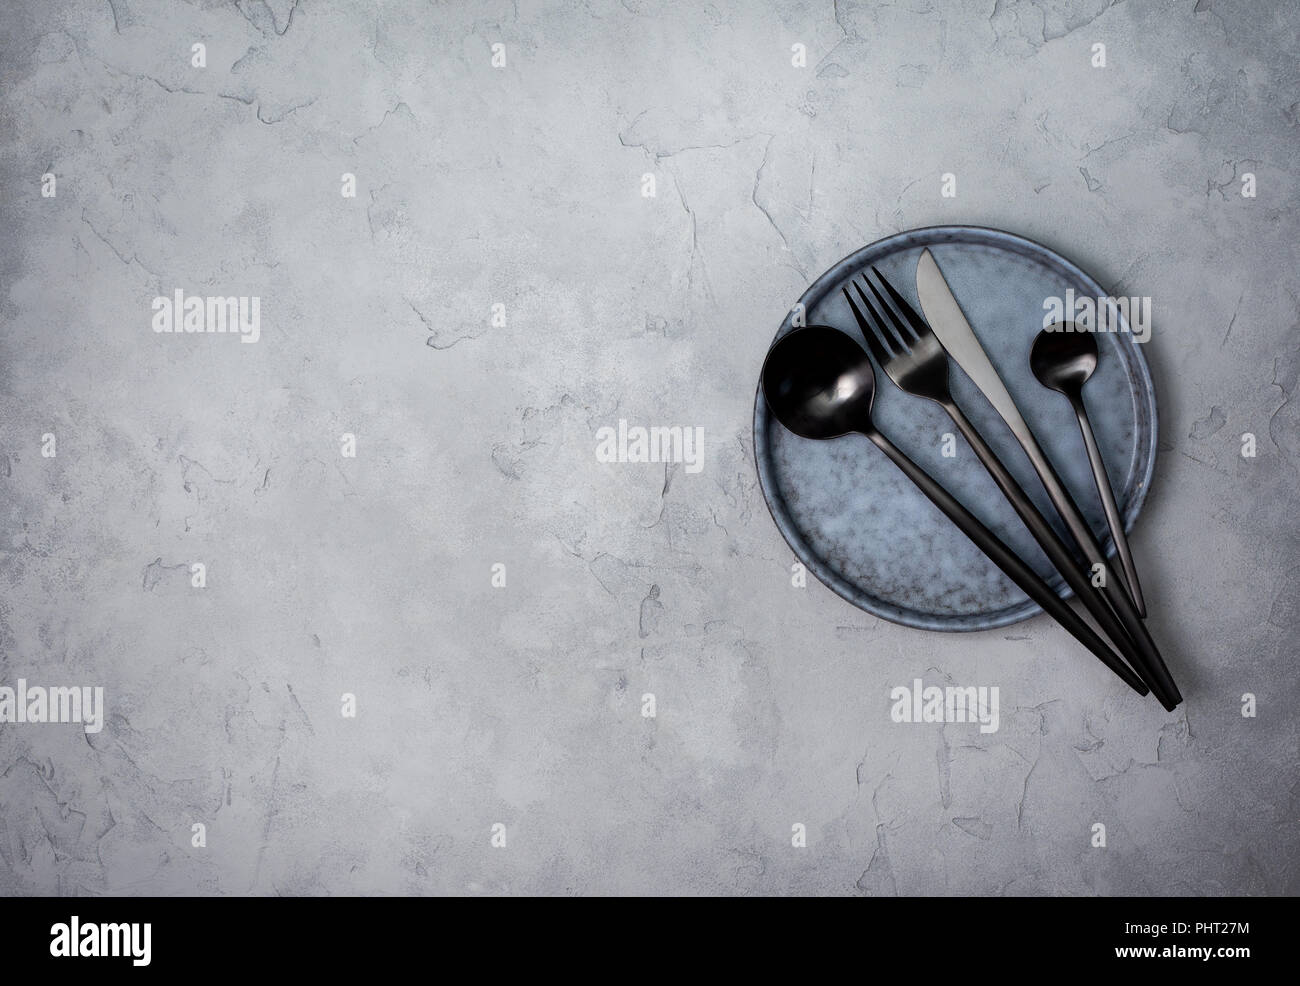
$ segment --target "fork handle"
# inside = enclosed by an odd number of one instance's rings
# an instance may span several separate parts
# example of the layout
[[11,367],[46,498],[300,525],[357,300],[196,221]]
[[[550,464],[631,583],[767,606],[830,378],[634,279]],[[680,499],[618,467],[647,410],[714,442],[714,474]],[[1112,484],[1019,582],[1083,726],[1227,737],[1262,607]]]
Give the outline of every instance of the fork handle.
[[1111,649],[1028,565],[933,478],[884,436],[873,428],[864,432],[945,515],[1012,581],[1127,684],[1141,695],[1148,694],[1148,687]]
[[[1043,550],[1048,558],[1100,627],[1134,668],[1143,673],[1145,669],[1143,654],[1107,604],[1099,589],[1094,587],[1067,547],[955,402],[948,400],[939,402],[946,411],[1007,500]],[[1173,708],[1150,674],[1143,674],[1148,684],[1155,688],[1157,696],[1168,711]]]

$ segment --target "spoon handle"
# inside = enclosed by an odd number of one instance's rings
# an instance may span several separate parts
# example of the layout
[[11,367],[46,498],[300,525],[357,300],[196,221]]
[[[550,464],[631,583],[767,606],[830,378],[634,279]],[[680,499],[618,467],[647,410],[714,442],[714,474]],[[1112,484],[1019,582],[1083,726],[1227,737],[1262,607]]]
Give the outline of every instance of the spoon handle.
[[1140,617],[1146,618],[1146,608],[1119,510],[1115,500],[1107,472],[1081,395],[1073,395],[1071,399],[1082,434],[1095,481],[1111,534],[1116,546],[1124,575],[1135,609]]
[[931,476],[878,431],[870,430],[865,433],[907,476],[999,569],[1127,684],[1141,695],[1149,693],[1146,685],[1076,613],[1026,564],[1002,541],[973,515]]

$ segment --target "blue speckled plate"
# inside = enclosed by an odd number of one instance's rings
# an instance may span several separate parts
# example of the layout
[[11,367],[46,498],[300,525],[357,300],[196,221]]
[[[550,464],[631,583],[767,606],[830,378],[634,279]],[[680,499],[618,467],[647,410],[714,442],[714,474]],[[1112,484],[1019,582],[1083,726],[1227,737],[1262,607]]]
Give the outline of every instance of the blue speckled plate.
[[[799,439],[771,417],[759,386],[754,415],[755,452],[761,488],[775,522],[796,555],[817,578],[853,605],[894,622],[931,630],[962,631],[1003,627],[1042,611],[1009,580],[862,435],[822,442]],[[1031,240],[991,229],[953,226],[913,230],[875,242],[839,262],[813,283],[801,299],[807,324],[831,324],[862,341],[839,288],[873,263],[916,308],[915,267],[922,248],[930,248],[963,310],[1054,465],[1108,552],[1114,552],[1076,421],[1065,398],[1039,385],[1029,370],[1029,351],[1043,324],[1045,297],[1104,296],[1101,285],[1073,264]],[[1157,424],[1155,394],[1145,360],[1129,331],[1099,335],[1100,361],[1083,393],[1127,528],[1131,530],[1148,488],[1156,456]],[[957,429],[938,405],[901,393],[878,369],[874,417],[881,431],[952,491],[968,509],[1027,560],[1064,597],[1071,594],[959,434],[954,458],[942,457],[943,436]],[[1006,426],[954,362],[950,376],[954,397],[1041,510],[1066,535],[1030,464]],[[792,330],[790,314],[775,338]]]

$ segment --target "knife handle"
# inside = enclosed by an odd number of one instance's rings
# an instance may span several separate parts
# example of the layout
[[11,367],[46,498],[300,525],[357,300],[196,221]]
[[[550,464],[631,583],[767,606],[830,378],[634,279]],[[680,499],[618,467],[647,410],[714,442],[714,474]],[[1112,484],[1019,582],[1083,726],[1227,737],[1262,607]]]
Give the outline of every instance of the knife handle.
[[1123,626],[1135,643],[1139,659],[1138,669],[1166,710],[1173,710],[1183,699],[1159,651],[1136,610],[1127,588],[1119,576],[1119,572],[1109,565],[1090,528],[1050,463],[1035,443],[1031,447],[1037,451],[1038,460],[1034,463],[1048,495],[1089,565],[1102,567],[1105,578],[1102,591]]
[[950,520],[969,537],[984,554],[1020,588],[1127,684],[1141,695],[1148,694],[1148,688],[1136,674],[1116,656],[1109,646],[1026,564],[1003,542],[977,519],[931,476],[875,429],[864,432]]
[[[1078,548],[1090,566],[1101,565],[1106,578],[1101,590],[1136,647],[1136,667],[1164,707],[1171,712],[1183,699],[1159,651],[1137,612],[1130,590],[1119,571],[1110,567],[1087,522],[1037,441],[1033,431],[1020,413],[1000,377],[990,366],[991,378],[977,382],[985,396],[1002,417],[1025,451],[1052,503]],[[986,364],[988,357],[980,350]]]
[[997,455],[988,445],[956,403],[950,400],[939,401],[1006,498],[1054,566],[1118,650],[1136,669],[1143,667],[1143,657],[1098,590],[1080,568],[1073,555],[1046,519],[1016,482]]

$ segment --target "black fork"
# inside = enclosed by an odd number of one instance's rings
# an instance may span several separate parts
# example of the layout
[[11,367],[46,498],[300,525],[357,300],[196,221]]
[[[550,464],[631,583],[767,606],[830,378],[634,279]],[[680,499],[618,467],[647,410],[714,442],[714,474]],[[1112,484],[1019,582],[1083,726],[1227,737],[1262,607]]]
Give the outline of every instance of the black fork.
[[1128,630],[1108,604],[1099,588],[1095,587],[1050,524],[1038,510],[953,399],[949,385],[949,356],[928,324],[873,266],[871,272],[884,290],[883,295],[868,275],[861,277],[875,300],[875,305],[857,280],[850,282],[863,307],[858,305],[848,287],[842,289],[869,349],[884,372],[903,392],[935,401],[945,410],[1001,491],[1055,567],[1104,632],[1152,690],[1167,711],[1178,705],[1151,668],[1155,649],[1148,636]]

